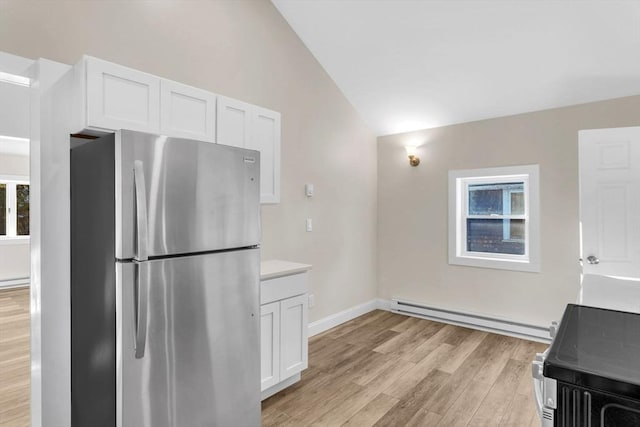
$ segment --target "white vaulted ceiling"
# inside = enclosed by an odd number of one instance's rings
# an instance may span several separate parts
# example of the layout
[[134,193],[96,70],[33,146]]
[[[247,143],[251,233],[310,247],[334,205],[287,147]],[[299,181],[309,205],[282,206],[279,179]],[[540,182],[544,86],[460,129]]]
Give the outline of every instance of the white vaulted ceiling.
[[369,125],[379,135],[389,134],[625,96],[640,94],[640,0],[444,0],[271,0],[277,8]]

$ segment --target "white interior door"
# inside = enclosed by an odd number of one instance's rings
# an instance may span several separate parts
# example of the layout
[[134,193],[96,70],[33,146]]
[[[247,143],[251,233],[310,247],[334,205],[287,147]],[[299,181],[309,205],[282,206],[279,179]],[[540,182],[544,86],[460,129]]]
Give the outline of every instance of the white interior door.
[[582,236],[583,273],[592,274],[640,278],[640,127],[621,128],[588,130],[579,131],[580,189],[580,216]]

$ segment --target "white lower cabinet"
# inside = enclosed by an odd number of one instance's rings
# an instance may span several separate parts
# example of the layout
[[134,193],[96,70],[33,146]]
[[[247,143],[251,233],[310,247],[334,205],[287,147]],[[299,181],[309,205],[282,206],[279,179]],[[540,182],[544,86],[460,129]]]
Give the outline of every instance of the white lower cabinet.
[[261,330],[261,392],[278,383],[280,379],[280,302],[273,302],[273,303],[262,305],[260,309],[261,316],[260,320]]
[[299,380],[301,372],[308,367],[308,315],[307,272],[264,280],[261,284],[261,390],[263,399],[277,392]]
[[308,297],[306,293],[305,294],[283,300],[280,303],[280,379],[283,380],[302,371],[308,367],[308,342],[307,311]]

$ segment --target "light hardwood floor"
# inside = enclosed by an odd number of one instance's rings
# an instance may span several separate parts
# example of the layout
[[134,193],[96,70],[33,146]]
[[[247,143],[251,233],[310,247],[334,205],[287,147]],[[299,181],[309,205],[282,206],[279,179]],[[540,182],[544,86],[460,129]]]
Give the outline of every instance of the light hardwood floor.
[[30,421],[29,407],[30,391],[30,321],[29,290],[25,288],[0,291],[0,426],[15,427],[30,426]]
[[[262,417],[264,426],[467,426],[539,426],[531,391],[530,363],[536,353],[547,348],[542,344],[375,310],[310,339],[308,370],[304,371],[300,382],[263,402]],[[27,289],[0,291],[0,426],[29,426],[29,294]]]
[[524,427],[540,425],[533,402],[530,364],[536,352],[544,351],[547,345],[380,311],[374,311],[312,338],[309,349],[309,369],[304,371],[300,382],[262,402],[262,426],[505,426]]

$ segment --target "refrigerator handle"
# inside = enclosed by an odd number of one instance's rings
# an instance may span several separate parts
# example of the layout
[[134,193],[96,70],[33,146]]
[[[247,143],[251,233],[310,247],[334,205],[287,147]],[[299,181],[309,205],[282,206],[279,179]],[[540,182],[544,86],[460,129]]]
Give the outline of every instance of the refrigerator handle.
[[148,260],[148,253],[147,244],[148,234],[146,194],[146,188],[144,174],[143,162],[137,159],[134,163],[134,181],[135,191],[136,213],[136,230],[137,234],[136,239],[137,248],[136,253],[136,260],[140,261],[144,261]]
[[141,263],[135,262],[136,268],[135,288],[136,292],[135,305],[136,313],[135,317],[136,323],[136,330],[135,357],[139,359],[144,357],[145,349],[146,345],[147,325],[148,299],[148,285],[149,275],[147,271],[147,263]]

